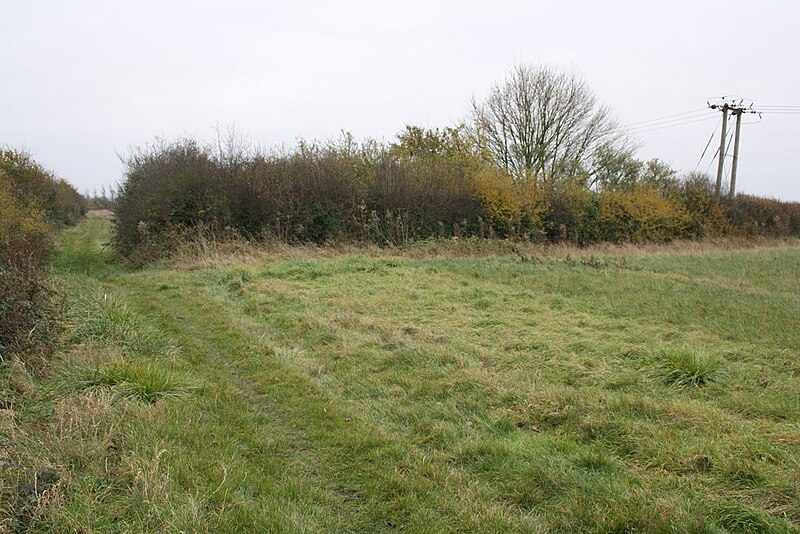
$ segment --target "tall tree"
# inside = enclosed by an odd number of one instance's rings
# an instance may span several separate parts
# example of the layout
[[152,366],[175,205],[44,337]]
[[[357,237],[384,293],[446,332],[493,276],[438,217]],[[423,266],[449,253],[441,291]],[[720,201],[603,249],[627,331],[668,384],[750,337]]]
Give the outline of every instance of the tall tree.
[[520,65],[510,71],[502,84],[493,86],[488,96],[482,101],[472,99],[472,125],[475,136],[502,168],[520,179],[542,177],[555,178],[583,173],[591,175],[594,155],[598,148],[621,142],[623,137],[622,131],[608,108],[599,104],[592,89],[578,76],[542,66]]

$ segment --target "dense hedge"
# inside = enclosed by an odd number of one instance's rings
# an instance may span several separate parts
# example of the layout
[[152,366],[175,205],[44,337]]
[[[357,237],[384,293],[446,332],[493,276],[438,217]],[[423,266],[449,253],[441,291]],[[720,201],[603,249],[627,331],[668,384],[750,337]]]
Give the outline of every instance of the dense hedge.
[[116,196],[115,212],[118,225],[118,242],[123,252],[129,252],[138,246],[200,226],[217,230],[231,229],[250,237],[272,236],[288,242],[324,242],[330,240],[372,240],[383,243],[400,243],[435,235],[477,231],[483,211],[472,190],[472,172],[467,161],[437,157],[396,155],[384,148],[356,147],[347,142],[322,146],[303,144],[291,153],[243,155],[229,152],[220,154],[191,140],[181,140],[136,152],[128,159],[126,178]]
[[800,235],[800,202],[783,202],[775,199],[765,198],[748,195],[738,195],[736,203],[731,212],[732,218],[732,224],[736,226],[737,231],[745,235],[763,235],[779,237],[789,235],[796,236]]
[[127,159],[127,172],[116,197],[117,242],[123,253],[160,253],[197,230],[290,242],[365,241],[397,245],[417,239],[472,236],[587,243],[602,241],[656,241],[732,234],[799,235],[797,205],[741,195],[734,208],[715,196],[711,182],[702,174],[680,178],[659,160],[626,166],[624,179],[615,179],[607,169],[602,180],[592,180],[592,175],[515,179],[484,157],[461,129],[430,130],[408,127],[391,146],[370,142],[358,145],[349,137],[323,145],[301,144],[294,150],[264,154],[235,145],[222,149],[183,139],[138,150]]
[[11,149],[2,149],[0,153],[0,171],[5,175],[6,185],[17,201],[23,205],[34,206],[41,211],[48,222],[53,225],[71,225],[78,221],[86,212],[86,200],[66,181],[58,178],[52,173],[33,160],[31,156],[25,152]]
[[0,152],[0,361],[16,356],[35,365],[50,353],[55,345],[63,308],[63,299],[50,288],[44,270],[51,248],[51,233],[57,227],[75,222],[85,211],[85,201],[67,182],[58,179],[35,162],[25,153],[7,149]]

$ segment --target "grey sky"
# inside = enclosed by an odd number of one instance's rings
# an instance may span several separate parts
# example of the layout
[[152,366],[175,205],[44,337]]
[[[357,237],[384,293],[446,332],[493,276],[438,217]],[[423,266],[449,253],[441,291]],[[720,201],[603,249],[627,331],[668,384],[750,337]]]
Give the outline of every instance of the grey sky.
[[[334,2],[194,1],[0,0],[0,143],[28,149],[41,162],[84,190],[119,181],[123,169],[116,154],[160,136],[194,135],[202,139],[213,139],[215,126],[233,124],[255,142],[268,146],[293,143],[299,138],[326,138],[346,129],[356,136],[389,139],[406,124],[441,126],[457,122],[467,114],[471,96],[481,97],[516,62],[544,63],[579,72],[625,124],[703,108],[708,97],[736,93],[763,105],[800,105],[800,76],[795,57],[800,50],[800,4],[790,1],[574,1]],[[739,179],[741,191],[800,201],[800,179],[794,159],[800,115],[776,114],[743,128]],[[682,170],[693,170],[716,122],[712,120],[639,134],[641,158],[659,157]],[[699,170],[707,169],[709,154]]]

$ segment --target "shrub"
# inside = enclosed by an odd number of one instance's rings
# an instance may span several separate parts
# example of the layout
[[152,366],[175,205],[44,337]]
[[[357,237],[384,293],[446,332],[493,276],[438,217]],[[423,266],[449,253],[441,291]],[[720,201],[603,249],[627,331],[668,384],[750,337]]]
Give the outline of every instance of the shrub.
[[724,203],[715,193],[715,186],[706,174],[690,173],[680,185],[679,190],[679,196],[688,215],[687,234],[692,237],[702,237],[722,235],[728,233],[731,229],[731,225],[727,207]]
[[571,241],[578,244],[583,245],[600,240],[599,230],[597,222],[597,194],[588,188],[584,179],[579,176],[572,179],[555,181],[547,184],[546,194],[547,211],[545,215],[545,226],[548,237],[552,241]]
[[0,170],[0,246],[0,262],[6,265],[12,265],[21,269],[35,270],[41,267],[47,258],[50,249],[49,244],[48,228],[44,212],[34,205],[26,205],[18,201],[12,193],[12,185],[9,179]]
[[64,298],[54,292],[41,276],[12,266],[4,265],[0,267],[0,361],[7,360],[10,355],[16,355],[38,369],[44,360],[56,347],[58,335],[62,328],[61,320],[64,309]]
[[29,363],[36,364],[54,348],[63,310],[63,300],[51,290],[45,281],[42,269],[50,249],[48,228],[42,211],[33,206],[24,206],[12,195],[10,180],[0,171],[0,360],[4,360],[13,354],[21,357]]
[[481,202],[486,219],[496,231],[502,234],[512,229],[519,231],[541,229],[543,222],[542,217],[546,209],[545,192],[537,186],[536,180],[517,180],[499,168],[484,168],[473,177],[473,189],[475,197]]
[[275,154],[235,151],[229,148],[217,151],[189,139],[160,144],[133,153],[127,160],[126,178],[116,198],[117,242],[122,252],[129,255],[142,246],[172,247],[168,236],[179,236],[200,226],[212,232],[221,233],[227,229],[249,238],[268,236],[288,242],[323,242],[331,240],[371,239],[380,243],[400,244],[411,239],[422,239],[439,234],[444,226],[446,235],[477,230],[482,211],[469,186],[469,169],[461,161],[408,155],[394,155],[385,147],[376,150],[374,145],[355,146],[348,136],[342,142],[323,145],[302,143],[292,152]]
[[776,199],[764,198],[741,194],[736,197],[735,203],[730,210],[730,216],[736,233],[747,235],[757,235],[777,237],[784,236],[791,236],[800,237],[800,202],[783,202]]
[[109,210],[113,211],[115,208],[115,192],[113,188],[107,191],[104,185],[99,192],[95,190],[92,195],[86,197],[87,209],[98,210]]
[[11,193],[21,206],[34,206],[43,211],[46,218],[53,225],[71,225],[78,221],[80,217],[84,215],[86,210],[86,201],[69,183],[56,177],[33,160],[30,155],[24,152],[6,148],[0,151],[0,171],[4,174]]
[[598,200],[598,221],[601,239],[615,242],[630,241],[639,243],[649,241],[666,241],[688,235],[689,215],[679,200],[671,196],[662,196],[651,185],[636,185],[627,191],[607,190],[600,193]]
[[44,273],[44,266],[51,250],[50,232],[56,227],[76,222],[85,211],[85,200],[66,182],[56,178],[37,163],[26,153],[5,148],[0,153],[0,361],[14,354],[36,369],[55,347],[63,313],[64,303],[62,298],[49,287]]

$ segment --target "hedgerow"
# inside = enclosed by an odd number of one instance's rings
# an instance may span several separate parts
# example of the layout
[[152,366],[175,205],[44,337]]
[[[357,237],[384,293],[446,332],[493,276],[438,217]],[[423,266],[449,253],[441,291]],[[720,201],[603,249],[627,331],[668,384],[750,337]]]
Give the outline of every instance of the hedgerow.
[[115,199],[118,249],[129,256],[160,256],[198,231],[256,239],[275,239],[288,243],[323,243],[333,241],[368,241],[395,246],[419,239],[469,237],[567,241],[583,245],[600,241],[629,242],[665,241],[731,234],[800,235],[800,210],[793,204],[741,195],[734,206],[716,196],[706,175],[680,177],[660,160],[624,165],[622,179],[609,170],[599,180],[582,171],[572,175],[519,177],[510,175],[484,154],[463,128],[427,129],[408,127],[389,145],[370,141],[358,145],[348,134],[338,141],[326,143],[300,143],[295,149],[270,152],[253,151],[239,141],[221,148],[186,139],[159,143],[133,152],[127,159],[125,178]]
[[731,221],[737,232],[746,235],[763,235],[777,237],[789,235],[794,236],[800,235],[800,202],[785,202],[775,199],[739,194],[731,211]]
[[45,274],[45,266],[52,248],[51,235],[54,228],[76,222],[85,210],[84,200],[67,182],[57,179],[23,152],[6,149],[0,152],[0,362],[16,356],[35,369],[55,349],[63,313],[63,298],[52,289]]

